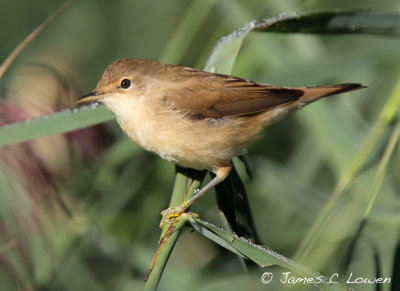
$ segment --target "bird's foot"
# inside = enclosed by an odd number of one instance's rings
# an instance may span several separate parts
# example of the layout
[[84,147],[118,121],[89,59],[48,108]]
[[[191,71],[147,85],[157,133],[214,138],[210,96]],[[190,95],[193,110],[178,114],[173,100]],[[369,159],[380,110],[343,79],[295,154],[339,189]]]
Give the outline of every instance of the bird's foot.
[[[180,216],[190,207],[191,203],[185,201],[180,204],[180,205],[167,208],[167,209],[161,212],[162,218],[161,222],[160,223],[160,228],[164,228],[165,223],[170,224],[175,223]],[[198,217],[198,215],[193,213],[189,213],[191,214],[197,217]]]

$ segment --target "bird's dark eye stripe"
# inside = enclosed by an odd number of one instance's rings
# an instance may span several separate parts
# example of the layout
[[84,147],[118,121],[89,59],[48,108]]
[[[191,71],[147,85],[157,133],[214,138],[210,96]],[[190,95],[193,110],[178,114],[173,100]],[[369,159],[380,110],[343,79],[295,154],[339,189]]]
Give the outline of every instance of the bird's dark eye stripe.
[[131,80],[127,79],[123,79],[121,82],[120,86],[122,87],[120,88],[127,89],[131,86]]

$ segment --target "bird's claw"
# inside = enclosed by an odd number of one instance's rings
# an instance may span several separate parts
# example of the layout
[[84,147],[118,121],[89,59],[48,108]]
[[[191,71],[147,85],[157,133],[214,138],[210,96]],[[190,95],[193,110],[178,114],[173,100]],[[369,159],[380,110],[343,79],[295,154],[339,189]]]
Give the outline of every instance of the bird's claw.
[[198,214],[194,213],[191,212],[187,213],[185,211],[188,207],[189,206],[184,203],[183,204],[176,206],[170,207],[167,209],[161,212],[162,218],[161,223],[160,221],[160,226],[161,230],[163,228],[165,224],[172,224],[176,222],[177,222],[178,218],[187,215],[191,217],[195,217],[198,218],[199,216]]
[[166,223],[169,224],[175,223],[177,219],[186,209],[181,205],[177,206],[170,207],[167,209],[161,212],[162,218],[162,219],[160,223],[160,228],[163,228]]

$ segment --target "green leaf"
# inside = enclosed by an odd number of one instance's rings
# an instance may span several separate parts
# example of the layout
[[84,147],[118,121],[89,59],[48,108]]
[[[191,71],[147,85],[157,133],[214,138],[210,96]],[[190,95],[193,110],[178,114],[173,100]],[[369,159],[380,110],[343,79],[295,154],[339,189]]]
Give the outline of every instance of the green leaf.
[[194,217],[191,217],[190,222],[194,229],[203,235],[229,250],[258,264],[263,267],[274,265],[278,265],[288,269],[302,277],[309,278],[314,278],[314,282],[321,282],[314,284],[322,290],[346,290],[342,285],[329,283],[329,279],[316,272],[310,270],[303,266],[298,264],[286,257],[260,245],[257,245],[248,240],[231,233],[227,232],[223,229]]
[[260,31],[294,33],[292,32],[321,34],[332,34],[355,33],[393,35],[400,35],[400,14],[390,12],[372,11],[345,11],[335,10],[333,11],[321,11],[296,14],[289,16],[282,14],[275,18],[268,19],[256,24],[253,30]]
[[[295,257],[298,261],[302,261],[313,249],[314,254],[317,240],[322,237],[324,233],[330,229],[329,225],[333,224],[338,221],[333,218],[334,214],[341,213],[343,197],[353,197],[355,194],[346,191],[357,175],[359,175],[364,165],[368,160],[371,155],[373,150],[379,143],[389,123],[396,117],[396,113],[400,104],[400,81],[399,79],[389,98],[376,121],[358,151],[347,166],[342,172],[341,176],[331,194],[330,198],[320,213],[300,245]],[[389,160],[399,136],[399,124],[397,124],[393,132],[389,143],[382,158],[371,188],[373,191],[370,196],[365,195],[365,192],[356,200],[358,204],[365,199],[369,199],[369,203],[365,205],[365,209],[364,220],[368,217],[375,202],[381,188]],[[341,241],[343,238],[336,237],[337,241]],[[358,221],[352,219],[353,224]],[[329,242],[334,244],[333,239]]]
[[235,61],[238,53],[242,45],[244,39],[247,35],[254,27],[254,23],[250,22],[240,29],[235,31],[227,36],[221,38],[217,43],[211,55],[207,61],[204,69],[205,71],[222,73],[225,74],[230,74],[232,70]]
[[333,34],[353,33],[393,35],[400,35],[400,14],[376,11],[336,11],[320,11],[288,15],[281,13],[277,17],[265,19],[259,22],[251,21],[241,28],[224,37],[219,40],[205,66],[205,71],[217,72],[226,74],[230,74],[232,70],[234,62],[246,36],[252,31],[268,32],[291,33]]
[[85,106],[78,109],[68,109],[45,116],[39,117],[34,119],[7,125],[0,127],[0,146],[26,141],[37,138],[75,130],[98,124],[113,119],[113,115],[103,106],[91,105],[93,106]]

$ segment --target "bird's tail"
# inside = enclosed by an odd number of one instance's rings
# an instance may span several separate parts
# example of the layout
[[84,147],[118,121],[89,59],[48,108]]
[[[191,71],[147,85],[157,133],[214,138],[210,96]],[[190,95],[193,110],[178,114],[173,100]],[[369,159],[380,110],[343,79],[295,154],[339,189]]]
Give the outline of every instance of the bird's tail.
[[304,91],[304,95],[300,97],[299,101],[302,102],[308,102],[306,103],[312,102],[321,98],[338,94],[351,91],[358,90],[366,87],[356,83],[349,83],[347,84],[340,84],[325,86],[300,87],[296,87],[295,89],[299,89]]

